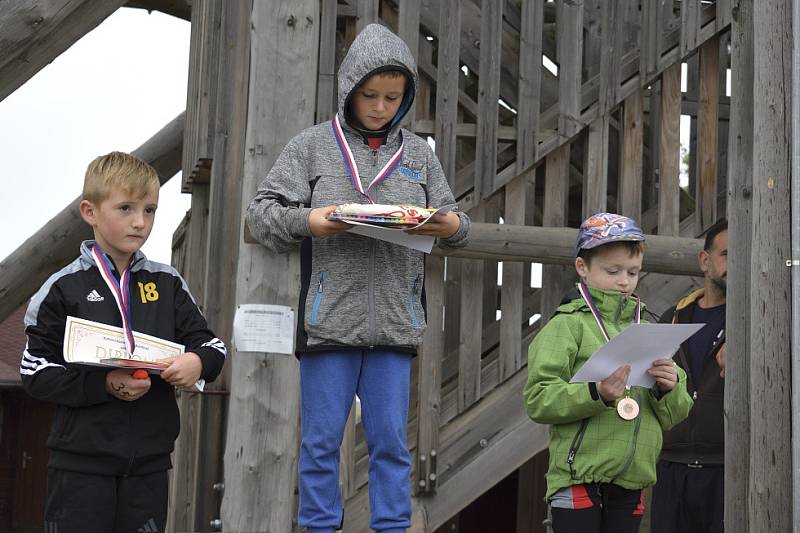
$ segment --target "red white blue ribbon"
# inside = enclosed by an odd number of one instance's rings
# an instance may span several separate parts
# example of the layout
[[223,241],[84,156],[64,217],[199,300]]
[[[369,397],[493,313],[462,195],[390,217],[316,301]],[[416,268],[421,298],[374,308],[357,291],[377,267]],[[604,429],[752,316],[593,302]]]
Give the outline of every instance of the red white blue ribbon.
[[357,165],[347,140],[342,129],[337,113],[332,122],[333,133],[342,155],[346,167],[351,177],[352,184],[355,189],[369,200],[370,203],[376,203],[369,195],[370,188],[382,181],[393,172],[402,160],[404,149],[404,142],[402,142],[400,147],[372,180],[365,189],[362,185]]
[[129,357],[133,355],[135,348],[135,342],[132,329],[130,309],[130,292],[129,288],[130,272],[130,266],[133,261],[133,256],[130,262],[121,273],[119,281],[114,277],[111,264],[98,244],[94,243],[92,247],[92,254],[102,277],[110,289],[120,311],[123,325],[125,344]]
[[[581,281],[578,286],[579,291],[590,309],[607,343],[610,339],[610,337],[605,326],[601,315],[595,304],[587,286]],[[637,324],[641,322],[641,305],[640,298],[636,297],[635,321]]]

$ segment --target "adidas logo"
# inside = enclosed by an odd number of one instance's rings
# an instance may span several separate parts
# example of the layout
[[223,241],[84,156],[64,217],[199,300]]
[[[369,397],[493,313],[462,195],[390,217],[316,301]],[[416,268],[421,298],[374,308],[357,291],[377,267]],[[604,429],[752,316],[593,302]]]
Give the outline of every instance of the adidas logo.
[[86,297],[87,301],[94,302],[99,302],[104,300],[104,297],[99,294],[96,290],[92,290]]

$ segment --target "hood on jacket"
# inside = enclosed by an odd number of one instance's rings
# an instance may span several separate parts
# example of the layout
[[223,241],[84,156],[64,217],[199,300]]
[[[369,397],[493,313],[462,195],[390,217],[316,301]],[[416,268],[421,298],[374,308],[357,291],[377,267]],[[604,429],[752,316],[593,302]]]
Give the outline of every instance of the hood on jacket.
[[359,33],[353,42],[338,71],[338,107],[340,118],[346,120],[349,126],[363,134],[364,130],[360,124],[353,124],[347,111],[354,91],[372,75],[382,71],[395,70],[404,73],[408,81],[400,108],[389,124],[386,133],[395,128],[407,113],[414,99],[417,85],[417,70],[416,63],[408,47],[402,39],[381,24],[370,24]]

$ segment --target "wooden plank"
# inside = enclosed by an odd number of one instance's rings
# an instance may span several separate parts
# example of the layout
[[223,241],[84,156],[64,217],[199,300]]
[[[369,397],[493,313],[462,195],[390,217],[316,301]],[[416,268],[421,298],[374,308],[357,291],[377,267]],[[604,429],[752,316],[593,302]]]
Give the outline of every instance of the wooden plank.
[[336,62],[336,52],[337,46],[336,42],[337,0],[320,0],[320,41],[318,75],[317,84],[318,84],[315,122],[320,123],[331,119],[337,111]]
[[620,179],[619,198],[620,213],[640,222],[642,207],[642,179],[644,144],[643,95],[641,89],[625,100],[623,112],[623,134],[622,167]]
[[[420,39],[420,6],[421,0],[399,0],[398,31],[398,35],[405,41],[418,64],[419,64],[418,44]],[[416,116],[415,109],[416,101],[414,101],[403,121],[404,126],[413,128],[413,120]]]
[[353,0],[356,6],[356,33],[360,33],[366,26],[372,23],[377,23],[379,19],[379,0]]
[[701,0],[684,0],[681,4],[681,23],[680,46],[680,56],[685,57],[698,46],[698,35],[700,28],[701,20],[700,16],[701,12]]
[[[484,261],[480,260],[462,260],[461,265],[461,292],[460,301],[458,400],[458,413],[464,412],[481,397],[480,376],[482,350],[481,346],[483,303]],[[480,205],[470,212],[471,220],[483,220],[483,210]]]
[[483,0],[481,4],[481,37],[478,100],[479,112],[477,122],[475,165],[475,190],[480,192],[481,198],[487,199],[495,190],[494,182],[497,171],[497,148],[498,102],[500,91],[500,74],[502,27],[502,3],[495,0]]
[[[566,224],[567,217],[570,161],[570,145],[565,145],[550,154],[546,159],[543,210],[543,226],[561,227]],[[568,267],[551,265],[545,265],[542,270],[542,293],[540,309],[543,324],[553,313],[561,299],[564,286],[563,280]],[[570,258],[574,258],[574,250],[570,254]],[[540,257],[537,262],[544,262]]]
[[600,78],[598,99],[601,113],[605,113],[614,107],[618,101],[617,94],[621,79],[622,38],[624,31],[617,2],[607,2],[602,3],[600,54]]
[[679,235],[679,189],[680,131],[681,65],[678,63],[666,69],[662,75],[661,88],[661,103],[660,152],[658,230],[659,235]]
[[559,81],[559,102],[558,130],[559,136],[568,138],[572,137],[582,128],[581,115],[581,96],[583,33],[583,0],[569,1],[561,0],[557,4],[558,8],[557,54]]
[[[453,128],[457,137],[469,137],[476,138],[481,134],[480,130],[480,126],[473,123],[464,122],[454,123]],[[517,138],[517,129],[510,126],[497,126],[495,133],[497,141],[515,141]],[[435,133],[435,122],[432,120],[417,120],[415,127],[415,133],[423,136]],[[457,97],[460,104],[461,98]]]
[[435,127],[436,151],[451,189],[455,185],[456,162],[456,136],[455,125],[457,121],[458,101],[458,86],[460,71],[458,67],[461,8],[461,0],[442,0],[439,23],[439,31],[440,39],[438,49],[438,60]]
[[640,64],[639,70],[640,72],[639,84],[642,88],[646,87],[647,79],[657,71],[661,54],[661,43],[660,10],[657,2],[649,1],[645,1],[641,3],[641,19],[639,36]]
[[[793,32],[791,2],[763,2],[753,11],[754,79],[752,173],[753,177],[750,276],[750,286],[738,286],[731,289],[750,290],[750,402],[751,442],[749,519],[751,528],[767,531],[789,531],[792,527],[792,458],[788,451],[791,447],[792,374],[787,349],[791,342],[791,273],[798,270],[786,268],[785,260],[791,257],[790,228],[791,168],[791,106],[792,78],[791,65]],[[759,404],[771,406],[765,410]]]
[[698,138],[696,207],[698,215],[697,220],[697,235],[701,234],[717,221],[717,187],[719,98],[719,37],[717,36],[703,43],[700,49],[699,99],[700,105],[698,117]]
[[607,114],[603,114],[590,124],[584,143],[584,174],[582,211],[584,219],[594,213],[606,211],[607,199],[609,138],[609,121],[611,117]]
[[547,515],[547,507],[545,503],[546,485],[545,476],[548,469],[548,453],[542,450],[518,469],[517,513],[516,533],[545,533],[546,529],[543,523]]
[[96,27],[125,3],[125,0],[25,0],[6,3],[0,13],[0,35],[4,36],[0,43],[0,102],[4,99],[86,34]]
[[[0,264],[0,321],[4,320],[28,300],[39,288],[47,278],[73,260],[82,241],[93,238],[91,228],[81,219],[78,207],[82,198],[77,197],[60,212],[9,255]],[[180,170],[185,114],[181,113],[132,153],[156,168],[162,185]]]
[[[297,363],[294,358],[276,354],[242,354],[232,349],[231,364],[232,389],[229,404],[229,423],[225,456],[225,492],[222,504],[222,521],[226,531],[291,531],[294,518],[299,406]],[[249,99],[241,211],[250,203],[265,169],[270,168],[291,137],[314,122],[319,30],[319,3],[314,0],[278,0],[268,3],[254,2],[252,13],[252,35],[249,94],[280,95],[282,105],[273,105],[259,98]],[[236,304],[265,303],[289,306],[296,310],[300,286],[299,251],[274,255],[261,245],[240,243],[237,277]],[[287,20],[300,20],[302,24],[287,24]]]
[[436,490],[437,482],[437,463],[436,458],[439,448],[439,435],[440,421],[439,412],[441,401],[442,360],[445,352],[445,337],[443,328],[445,293],[444,288],[445,258],[427,256],[426,261],[425,288],[426,292],[426,316],[427,326],[418,357],[419,372],[417,417],[418,423],[415,483],[418,493],[430,494]]
[[[752,215],[753,165],[754,77],[754,4],[744,1],[740,4],[732,25],[731,59],[732,67],[731,100],[738,103],[731,110],[730,123],[727,196],[729,204],[728,284],[726,322],[726,366],[724,410],[727,421],[724,426],[726,447],[724,522],[729,533],[747,533],[751,531],[750,524],[749,502],[751,495],[749,480],[752,450],[751,446],[750,375],[751,355],[750,351],[751,313],[736,310],[751,310],[750,276]],[[760,354],[754,354],[756,360],[762,359]]]
[[[529,264],[520,262],[503,262],[502,271],[500,337],[499,372],[501,382],[508,378],[523,365],[523,354],[521,342],[521,330],[520,325],[523,321],[523,309],[524,271],[531,268]],[[523,175],[505,185],[505,214],[504,219],[506,224],[519,225],[525,225],[526,200],[528,183],[527,176]],[[535,168],[531,171],[535,173]]]
[[219,58],[219,46],[222,5],[221,0],[201,0],[195,4],[192,14],[187,98],[186,121],[182,168],[182,192],[190,192],[193,184],[207,182],[209,178],[208,173],[213,155],[214,146]]
[[517,172],[521,173],[533,164],[536,159],[537,140],[539,127],[541,78],[542,74],[541,58],[542,54],[542,33],[544,0],[530,0],[522,4],[520,36],[519,95],[519,102],[517,110]]

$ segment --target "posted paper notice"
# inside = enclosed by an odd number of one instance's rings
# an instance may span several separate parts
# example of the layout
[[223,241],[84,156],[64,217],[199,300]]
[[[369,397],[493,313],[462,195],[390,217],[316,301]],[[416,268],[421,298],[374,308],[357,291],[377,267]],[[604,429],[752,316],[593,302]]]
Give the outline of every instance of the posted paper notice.
[[237,350],[243,352],[251,352],[293,354],[294,342],[294,311],[291,307],[266,304],[243,304],[238,306],[234,319],[233,334]]
[[671,359],[681,344],[706,324],[633,324],[612,339],[592,354],[590,358],[571,379],[569,383],[584,382],[601,382],[622,365],[631,365],[628,386],[652,387],[656,381],[646,372],[657,359]]

